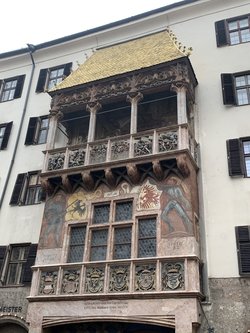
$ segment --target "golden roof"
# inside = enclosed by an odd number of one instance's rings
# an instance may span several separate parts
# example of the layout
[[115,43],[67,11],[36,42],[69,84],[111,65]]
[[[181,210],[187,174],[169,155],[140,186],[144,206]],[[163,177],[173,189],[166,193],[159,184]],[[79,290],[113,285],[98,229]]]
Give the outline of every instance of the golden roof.
[[162,63],[171,61],[189,55],[177,40],[173,33],[166,30],[165,31],[149,35],[139,38],[97,50],[76,70],[50,91],[53,91],[68,88],[121,74],[145,68]]

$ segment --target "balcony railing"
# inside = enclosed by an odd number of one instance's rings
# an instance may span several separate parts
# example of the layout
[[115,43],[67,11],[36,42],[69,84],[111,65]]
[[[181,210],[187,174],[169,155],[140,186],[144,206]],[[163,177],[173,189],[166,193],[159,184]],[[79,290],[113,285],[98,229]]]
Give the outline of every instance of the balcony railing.
[[34,267],[33,282],[31,297],[35,297],[73,295],[84,295],[82,296],[99,295],[130,294],[155,293],[192,292],[199,292],[199,282],[198,269],[193,268],[199,266],[199,259],[195,256],[171,258],[154,258],[122,260],[111,262],[69,264],[65,264],[46,266],[38,266]]
[[180,126],[169,127],[158,130],[154,130],[128,135],[100,140],[82,145],[72,146],[50,150],[47,150],[43,172],[48,172],[58,170],[70,169],[77,167],[95,165],[104,163],[143,157],[186,149],[190,150],[190,152],[195,160],[197,156],[196,150],[197,144],[191,135],[187,125],[178,125]]

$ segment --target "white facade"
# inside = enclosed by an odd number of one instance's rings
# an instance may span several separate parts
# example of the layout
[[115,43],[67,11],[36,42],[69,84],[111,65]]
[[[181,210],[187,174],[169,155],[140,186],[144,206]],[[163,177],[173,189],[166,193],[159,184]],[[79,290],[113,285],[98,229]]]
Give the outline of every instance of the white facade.
[[[250,208],[248,203],[250,198],[249,177],[229,177],[226,141],[230,139],[250,137],[250,105],[224,105],[221,83],[221,73],[249,72],[249,42],[217,47],[216,41],[215,22],[241,16],[250,18],[250,4],[248,0],[200,0],[196,1],[184,1],[182,6],[171,6],[140,18],[95,29],[91,32],[74,37],[66,37],[61,41],[41,44],[36,46],[34,52],[28,49],[20,52],[15,51],[0,55],[0,79],[4,80],[22,75],[26,75],[21,97],[16,99],[0,103],[0,125],[14,121],[6,149],[0,151],[0,246],[25,243],[37,244],[39,240],[44,203],[29,205],[9,205],[17,174],[43,169],[44,155],[42,151],[46,149],[46,144],[24,145],[30,117],[49,116],[51,97],[45,92],[35,93],[36,87],[41,69],[53,68],[72,62],[72,71],[76,70],[96,49],[115,44],[169,28],[183,45],[194,48],[189,58],[198,82],[195,92],[195,118],[196,140],[200,147],[200,168],[198,176],[200,214],[199,219],[201,234],[203,258],[205,267],[203,280],[240,278],[235,231],[235,227],[249,225]],[[250,320],[243,318],[248,304],[235,300],[239,305],[240,311],[236,314],[236,308],[228,309],[228,317],[235,315],[234,326],[228,322],[227,332],[235,332],[246,333],[250,328]],[[228,319],[224,309],[221,324],[209,304],[205,309],[211,325],[217,333]],[[1,290],[7,290],[0,286],[0,306],[13,306],[24,302],[13,298],[9,301],[1,298]],[[213,305],[213,296],[207,282],[205,299]],[[246,285],[249,285],[249,275],[244,277]],[[207,331],[205,325],[202,332]]]

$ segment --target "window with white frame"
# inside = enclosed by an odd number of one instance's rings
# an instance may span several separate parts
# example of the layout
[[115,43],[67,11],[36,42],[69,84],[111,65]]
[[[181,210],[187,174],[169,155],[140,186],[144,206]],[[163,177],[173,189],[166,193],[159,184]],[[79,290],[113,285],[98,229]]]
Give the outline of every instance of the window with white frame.
[[72,63],[66,63],[68,64],[64,64],[57,66],[49,68],[41,69],[40,71],[38,80],[36,90],[37,93],[42,92],[44,92],[51,89],[58,84],[66,77],[71,73],[72,65]]
[[[70,235],[67,260],[69,262],[96,261],[114,260],[135,258],[156,257],[156,217],[145,217],[133,218],[133,200],[104,202],[92,205],[92,218],[81,226],[70,225]],[[89,244],[88,248],[85,244]]]
[[223,101],[225,105],[238,105],[240,106],[245,105],[249,105],[250,103],[250,72],[248,71],[249,72],[238,73],[228,74],[230,73],[225,73],[221,74],[222,91],[223,95]]
[[28,127],[25,140],[25,145],[43,144],[47,142],[47,138],[49,127],[49,117],[47,116],[43,116],[39,117],[31,117],[29,121]]
[[10,134],[13,122],[8,122],[10,123],[0,124],[0,150],[2,150],[6,148],[7,146]]
[[239,176],[250,177],[250,137],[245,137],[247,138],[239,138],[227,140],[227,151],[228,159],[229,175],[232,176]]
[[23,85],[24,83],[25,75],[22,75],[17,77],[5,79],[1,81],[0,82],[1,87],[0,94],[0,102],[4,102],[8,101],[21,97]]
[[14,244],[7,246],[0,246],[0,281],[2,286],[15,285],[20,285],[25,284],[31,282],[32,274],[31,266],[34,264],[36,256],[37,248],[37,244]]
[[250,42],[250,15],[248,14],[247,14],[240,17],[232,18],[227,19],[216,22],[215,23],[216,36],[217,44],[218,47],[229,45],[235,45],[243,43]]
[[45,198],[45,193],[42,188],[41,186],[40,179],[40,172],[36,171],[32,172],[18,174],[12,194],[10,202],[11,205],[30,205],[37,204],[44,200]]

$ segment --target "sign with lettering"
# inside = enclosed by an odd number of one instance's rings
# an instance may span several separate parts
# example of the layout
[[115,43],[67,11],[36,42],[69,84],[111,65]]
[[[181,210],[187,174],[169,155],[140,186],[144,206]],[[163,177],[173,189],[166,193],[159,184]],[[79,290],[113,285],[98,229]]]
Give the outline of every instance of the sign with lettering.
[[4,313],[18,313],[22,312],[22,307],[20,306],[0,306],[0,314],[1,312]]

